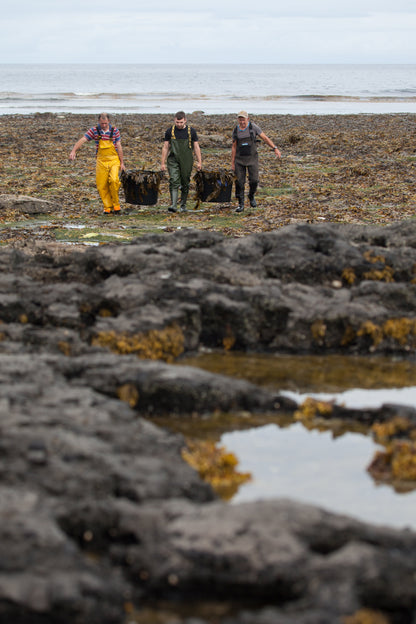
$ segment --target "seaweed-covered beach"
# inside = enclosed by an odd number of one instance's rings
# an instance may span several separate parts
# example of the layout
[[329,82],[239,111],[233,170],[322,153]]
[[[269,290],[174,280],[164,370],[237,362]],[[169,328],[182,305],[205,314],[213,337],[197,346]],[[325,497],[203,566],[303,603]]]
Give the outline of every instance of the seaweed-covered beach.
[[[197,212],[191,195],[186,214],[172,215],[167,212],[168,198],[167,179],[162,181],[157,205],[146,207],[124,205],[124,213],[117,223],[104,221],[95,183],[94,145],[85,145],[79,152],[75,163],[69,163],[68,156],[73,143],[97,120],[95,115],[41,113],[30,115],[4,115],[0,117],[0,194],[26,195],[49,200],[55,204],[54,218],[59,218],[61,226],[66,220],[76,219],[118,231],[122,224],[127,236],[133,223],[135,234],[154,228],[183,226],[221,230],[227,234],[241,236],[251,232],[272,230],[291,223],[327,221],[384,225],[393,221],[413,218],[416,209],[415,144],[416,115],[410,114],[358,115],[265,115],[251,117],[281,149],[282,159],[278,161],[264,144],[260,144],[260,184],[257,210],[247,209],[242,215],[234,214],[235,198],[231,204],[202,203]],[[111,121],[120,129],[127,168],[159,171],[161,148],[165,129],[172,123],[172,116],[157,114],[115,114]],[[195,112],[188,115],[188,122],[198,130],[204,169],[230,168],[231,133],[236,120],[233,115],[207,115]],[[26,236],[27,217],[2,210],[0,217],[2,243],[16,239],[16,229],[11,232],[7,224],[12,223],[22,237]],[[48,223],[41,230],[31,227],[30,236],[44,235],[54,238],[58,228],[56,223]]]

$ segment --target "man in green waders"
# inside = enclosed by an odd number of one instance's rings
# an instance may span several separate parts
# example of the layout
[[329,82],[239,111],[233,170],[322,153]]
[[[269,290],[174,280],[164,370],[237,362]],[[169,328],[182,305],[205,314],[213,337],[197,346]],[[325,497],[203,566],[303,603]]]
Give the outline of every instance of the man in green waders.
[[161,160],[161,170],[166,172],[166,162],[169,175],[169,187],[171,199],[171,204],[168,208],[169,212],[177,213],[177,206],[179,190],[181,190],[180,211],[186,211],[186,203],[189,191],[190,179],[193,165],[194,153],[196,160],[196,164],[198,171],[202,167],[200,147],[195,129],[188,125],[184,111],[180,111],[175,114],[174,120],[174,124],[166,130],[163,144]]

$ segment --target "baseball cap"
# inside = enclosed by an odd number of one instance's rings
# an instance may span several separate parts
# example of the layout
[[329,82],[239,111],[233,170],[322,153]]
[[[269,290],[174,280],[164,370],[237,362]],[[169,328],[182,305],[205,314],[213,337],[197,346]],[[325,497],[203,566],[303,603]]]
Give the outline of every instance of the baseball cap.
[[243,117],[247,119],[249,118],[247,117],[249,117],[247,112],[245,111],[240,111],[237,115],[237,117]]

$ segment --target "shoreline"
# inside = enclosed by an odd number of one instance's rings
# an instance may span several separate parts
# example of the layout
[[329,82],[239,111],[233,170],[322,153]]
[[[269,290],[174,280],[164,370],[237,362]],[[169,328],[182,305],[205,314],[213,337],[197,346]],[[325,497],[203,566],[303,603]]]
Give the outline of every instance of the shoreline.
[[[141,117],[145,116],[158,117],[168,117],[172,118],[176,109],[168,111],[116,111],[110,108],[95,107],[91,112],[69,111],[45,111],[9,112],[0,112],[0,119],[5,118],[20,118],[49,116],[58,118],[67,116],[74,117],[96,117],[103,109],[115,118],[126,117]],[[377,112],[373,111],[365,112],[354,112],[338,113],[334,111],[322,113],[301,112],[297,113],[291,112],[254,112],[248,110],[250,117],[294,117],[292,118],[307,117],[315,118],[324,117],[356,117],[360,116],[367,117],[404,116],[414,116],[416,120],[416,112],[408,111],[395,111]],[[236,117],[236,111],[242,107],[234,107],[233,111],[207,112],[202,109],[198,109],[188,110],[182,101],[182,107],[185,111],[188,119],[195,115],[209,118],[221,116],[228,117]]]
[[[235,115],[237,109],[243,108],[249,111],[251,116],[284,116],[289,115],[295,117],[309,116],[315,117],[363,115],[368,116],[393,115],[416,115],[416,97],[410,100],[414,110],[392,110],[390,106],[387,110],[374,111],[374,103],[370,99],[367,103],[364,98],[353,98],[354,104],[368,104],[368,110],[352,110],[351,101],[347,98],[341,98],[335,101],[339,110],[334,110],[334,103],[332,97],[308,96],[295,96],[291,98],[283,97],[279,104],[280,110],[269,111],[266,106],[254,111],[249,102],[243,100],[238,108],[234,106],[215,107],[216,110],[204,110],[204,101],[194,102],[188,107],[187,102],[180,101],[173,103],[165,110],[156,110],[158,106],[150,106],[142,110],[132,109],[115,110],[110,106],[103,105],[102,109],[108,111],[114,116],[172,115],[179,109],[185,109],[189,117],[198,112],[207,117],[221,115]],[[97,111],[96,107],[81,112],[72,110],[28,110],[24,111],[0,110],[0,118],[21,116],[28,117],[42,115],[71,116],[95,116]],[[385,101],[381,98],[376,98],[380,106],[396,103],[399,108],[402,100]],[[331,110],[325,110],[323,105],[327,101],[331,106]],[[304,103],[309,103],[310,110],[304,110]]]

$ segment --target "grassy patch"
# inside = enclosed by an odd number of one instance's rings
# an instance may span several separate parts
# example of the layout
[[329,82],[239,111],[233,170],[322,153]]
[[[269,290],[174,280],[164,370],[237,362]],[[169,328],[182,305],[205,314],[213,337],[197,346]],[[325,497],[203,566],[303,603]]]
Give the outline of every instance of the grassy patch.
[[279,197],[283,195],[288,195],[292,194],[297,190],[288,184],[284,184],[278,187],[263,187],[259,190],[258,195],[268,197]]

